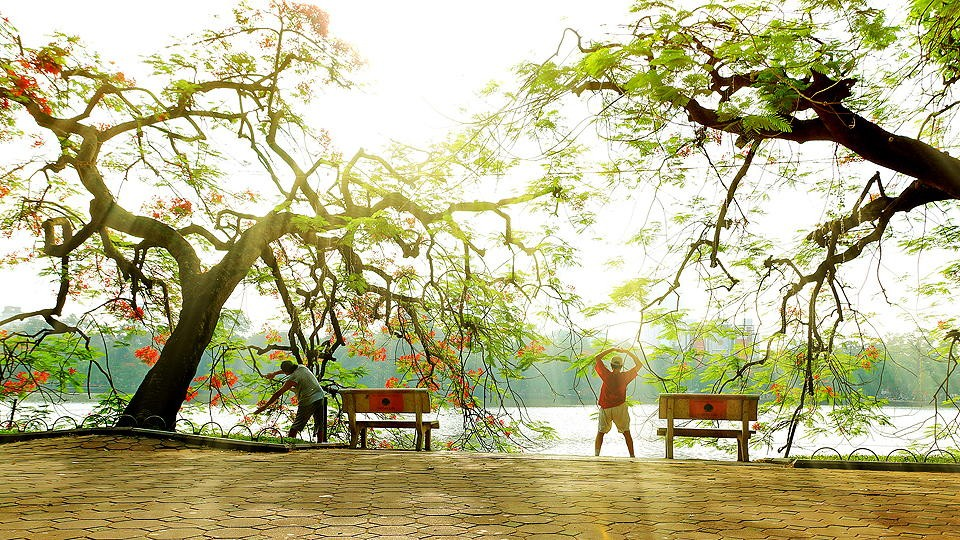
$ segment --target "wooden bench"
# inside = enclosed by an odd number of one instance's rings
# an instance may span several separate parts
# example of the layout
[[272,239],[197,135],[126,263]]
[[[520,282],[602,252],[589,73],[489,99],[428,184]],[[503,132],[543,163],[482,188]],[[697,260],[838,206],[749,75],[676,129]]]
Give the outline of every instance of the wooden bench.
[[[738,443],[738,461],[749,462],[749,436],[755,432],[750,430],[750,422],[758,419],[758,395],[734,394],[685,394],[660,394],[659,399],[659,419],[667,419],[667,427],[657,429],[657,435],[666,437],[666,459],[673,459],[673,440],[674,436],[687,437],[736,438]],[[739,429],[673,427],[676,419],[741,421]]]
[[[431,411],[429,390],[421,388],[364,388],[362,389],[341,389],[339,393],[343,401],[343,409],[348,415],[350,434],[350,448],[356,448],[359,439],[360,448],[366,448],[366,433],[369,428],[411,428],[416,430],[415,444],[416,450],[420,451],[424,446],[426,450],[431,450],[431,430],[439,428],[439,420],[424,420],[423,415]],[[357,418],[357,413],[376,413],[415,414],[415,419]]]

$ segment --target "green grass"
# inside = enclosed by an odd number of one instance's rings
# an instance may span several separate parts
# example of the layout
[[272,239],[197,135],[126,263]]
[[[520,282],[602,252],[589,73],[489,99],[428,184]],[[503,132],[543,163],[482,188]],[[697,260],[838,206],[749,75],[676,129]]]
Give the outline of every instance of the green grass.
[[[875,457],[874,455],[866,452],[860,452],[853,455],[845,454],[838,456],[832,453],[826,454],[821,453],[814,456],[792,456],[793,459],[802,460],[829,461],[881,462],[902,463],[912,463],[916,462],[923,463],[954,464],[958,464],[951,455],[934,452],[925,457],[923,453],[912,456],[904,452],[896,452],[889,456],[880,454]],[[956,449],[948,449],[953,455],[960,459],[960,450]]]
[[281,439],[277,436],[264,434],[257,438],[244,433],[231,433],[221,436],[216,433],[197,433],[196,435],[210,436],[218,438],[225,438],[233,440],[237,440],[253,442],[279,444],[311,444],[311,442],[297,438],[290,439],[285,437]]

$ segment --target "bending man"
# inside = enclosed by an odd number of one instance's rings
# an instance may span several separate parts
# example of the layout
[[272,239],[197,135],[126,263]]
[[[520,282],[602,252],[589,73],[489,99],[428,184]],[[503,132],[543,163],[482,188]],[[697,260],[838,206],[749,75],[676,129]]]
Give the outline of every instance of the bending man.
[[[623,435],[630,458],[634,456],[633,440],[630,431],[630,420],[629,409],[626,403],[626,392],[628,384],[636,378],[640,367],[640,360],[633,352],[621,348],[610,348],[598,354],[595,358],[595,369],[602,381],[598,402],[600,408],[598,430],[595,442],[595,455],[599,456],[605,434],[610,431],[613,423]],[[603,357],[616,350],[632,357],[635,366],[626,372],[622,371],[623,365],[623,356],[614,356],[610,361],[610,370],[603,362]]]
[[326,420],[323,413],[322,401],[325,395],[316,377],[306,366],[297,364],[287,359],[280,364],[280,370],[263,376],[269,380],[280,374],[286,374],[282,386],[261,406],[252,413],[257,415],[271,406],[287,391],[294,388],[298,406],[296,415],[287,436],[293,439],[305,426],[312,415],[314,422],[314,434],[319,440],[319,433]]

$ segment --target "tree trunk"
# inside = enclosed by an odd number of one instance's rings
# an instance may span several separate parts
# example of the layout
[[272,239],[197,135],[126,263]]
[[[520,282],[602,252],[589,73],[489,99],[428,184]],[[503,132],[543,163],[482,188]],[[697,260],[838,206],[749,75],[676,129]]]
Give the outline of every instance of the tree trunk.
[[228,295],[209,293],[195,296],[193,300],[184,302],[179,321],[163,348],[157,362],[148,372],[118,422],[119,426],[174,430],[178,413],[184,401],[191,382],[195,376],[204,351],[212,339],[220,314],[223,302],[216,301],[219,297]]
[[212,339],[223,306],[246,274],[270,243],[284,233],[290,220],[290,213],[271,213],[246,230],[218,264],[203,274],[183,283],[183,305],[180,316],[167,341],[156,364],[147,374],[118,422],[118,426],[146,427],[173,430],[177,416],[204,352]]

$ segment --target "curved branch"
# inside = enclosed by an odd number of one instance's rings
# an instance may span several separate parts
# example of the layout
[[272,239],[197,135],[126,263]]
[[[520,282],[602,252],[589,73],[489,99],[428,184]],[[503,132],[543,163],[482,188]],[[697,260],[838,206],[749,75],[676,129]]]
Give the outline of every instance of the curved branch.
[[222,251],[230,250],[234,242],[220,240],[215,234],[199,224],[192,224],[178,230],[179,234],[185,237],[192,235],[196,235],[202,237],[213,245],[215,249]]
[[300,325],[300,317],[299,312],[293,302],[285,279],[281,272],[279,264],[274,254],[269,245],[265,245],[262,249],[260,257],[270,269],[279,294],[290,319],[291,326],[289,332],[289,337],[291,345],[291,352],[298,361],[301,361],[301,350],[308,350],[307,341]]
[[[930,203],[955,199],[952,195],[929,185],[916,180],[895,197],[882,195],[871,201],[861,208],[854,210],[851,214],[824,224],[807,235],[807,239],[822,247],[826,247],[828,239],[835,234],[843,235],[863,223],[885,218],[887,221],[894,213],[907,212]],[[879,180],[879,171],[871,180],[875,179]]]
[[742,127],[742,118],[722,119],[715,110],[704,107],[695,99],[690,98],[686,103],[685,109],[690,120],[705,127],[747,137],[769,138],[787,140],[800,143],[815,141],[829,141],[833,140],[829,131],[820,119],[801,120],[793,117],[787,119],[791,128],[790,131],[758,130],[747,130]]
[[718,253],[720,242],[720,235],[722,228],[726,227],[726,217],[729,207],[732,203],[737,190],[741,181],[745,176],[754,158],[759,147],[759,141],[754,141],[745,158],[740,168],[728,188],[726,197],[720,209],[715,225],[710,260],[711,267],[716,267],[718,264]]

